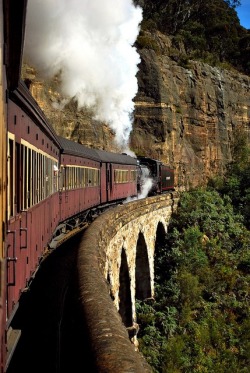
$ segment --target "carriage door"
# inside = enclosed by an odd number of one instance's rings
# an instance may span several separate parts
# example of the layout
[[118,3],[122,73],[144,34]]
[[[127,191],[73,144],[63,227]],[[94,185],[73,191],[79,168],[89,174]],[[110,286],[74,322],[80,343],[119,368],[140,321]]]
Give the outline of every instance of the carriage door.
[[111,164],[107,163],[106,170],[106,189],[107,197],[107,201],[110,201],[111,197],[111,185],[112,181]]
[[101,162],[100,165],[100,181],[99,179],[100,185],[100,202],[103,203],[107,202],[107,165],[105,162]]

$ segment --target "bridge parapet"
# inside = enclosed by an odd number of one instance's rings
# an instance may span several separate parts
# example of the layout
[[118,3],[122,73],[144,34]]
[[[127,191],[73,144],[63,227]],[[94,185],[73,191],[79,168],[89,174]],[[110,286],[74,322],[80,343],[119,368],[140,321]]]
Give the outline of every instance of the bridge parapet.
[[[135,300],[136,296],[136,281],[141,283],[140,295],[148,294],[144,297],[152,297],[154,293],[154,251],[157,226],[160,222],[166,231],[172,212],[177,208],[178,198],[177,192],[129,202],[108,211],[95,220],[84,234],[79,247],[78,262],[80,301],[88,329],[96,366],[99,373],[128,372],[145,373],[153,371],[137,349]],[[139,267],[138,260],[140,256],[146,258],[141,269],[142,274],[136,274],[136,266]],[[129,338],[128,330],[132,331],[131,342]],[[148,271],[144,268],[148,265]],[[138,256],[138,251],[142,254]]]

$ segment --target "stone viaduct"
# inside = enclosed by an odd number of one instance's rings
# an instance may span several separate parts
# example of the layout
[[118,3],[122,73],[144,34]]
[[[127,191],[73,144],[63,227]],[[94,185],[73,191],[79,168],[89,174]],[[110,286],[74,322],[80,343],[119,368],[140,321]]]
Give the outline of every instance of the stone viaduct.
[[178,196],[176,192],[134,201],[113,208],[96,219],[82,236],[78,252],[77,265],[81,310],[87,325],[91,347],[94,355],[95,367],[96,372],[103,373],[144,373],[152,371],[139,351],[137,339],[138,326],[136,320],[135,300],[154,297],[154,255],[156,240],[166,232],[172,212],[177,208]]

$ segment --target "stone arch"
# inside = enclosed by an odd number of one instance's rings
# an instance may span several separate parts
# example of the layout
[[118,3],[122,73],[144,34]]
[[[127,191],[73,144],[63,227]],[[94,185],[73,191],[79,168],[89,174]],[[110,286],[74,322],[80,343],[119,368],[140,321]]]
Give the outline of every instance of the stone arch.
[[161,250],[165,249],[166,235],[166,231],[164,225],[161,223],[163,222],[159,222],[157,226],[156,233],[155,245],[154,262],[154,274],[156,278],[159,269],[158,267],[158,263],[157,259],[161,252]]
[[151,297],[152,293],[151,291],[150,272],[148,253],[147,246],[145,240],[144,235],[140,232],[138,237],[136,249],[136,253],[135,274],[135,279],[136,291],[135,295],[136,299],[143,300]]
[[165,243],[166,239],[166,230],[162,222],[160,221],[159,220],[156,231],[155,248],[155,254],[157,254],[157,250]]
[[133,324],[132,311],[131,287],[130,284],[129,270],[128,266],[127,257],[124,248],[122,248],[121,257],[121,263],[119,277],[119,312],[121,316],[124,325],[127,327],[131,326]]
[[[165,235],[172,210],[173,204],[168,196],[162,196],[159,204],[158,197],[153,197],[156,201],[151,209],[150,198],[146,204],[147,208],[146,212],[137,208],[143,201],[128,205],[119,207],[115,211],[115,215],[111,212],[107,214],[107,224],[102,224],[103,230],[100,236],[104,251],[101,266],[109,288],[109,294],[127,329],[136,322],[136,298],[141,300],[154,297],[155,259],[155,252],[157,243],[160,237]],[[131,305],[131,314],[125,306],[126,299],[130,299],[126,303]],[[120,276],[122,276],[124,283],[120,285]],[[130,286],[130,290],[126,289],[126,284]],[[140,264],[144,260],[147,264]],[[127,267],[127,272],[123,270]],[[122,300],[123,295],[126,297]],[[112,218],[108,217],[112,214]],[[137,253],[140,249],[140,254]]]

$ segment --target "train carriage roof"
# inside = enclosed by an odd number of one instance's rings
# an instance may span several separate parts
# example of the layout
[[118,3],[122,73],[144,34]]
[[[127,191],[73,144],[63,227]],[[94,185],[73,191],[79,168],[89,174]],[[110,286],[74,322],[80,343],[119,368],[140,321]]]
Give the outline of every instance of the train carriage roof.
[[104,151],[105,150],[96,150],[100,157],[100,160],[102,160],[102,162],[122,164],[136,165],[137,163],[137,159],[130,156],[126,154],[122,154]]
[[137,159],[125,154],[119,154],[97,149],[89,148],[84,145],[78,143],[71,140],[66,139],[62,137],[58,136],[58,139],[61,145],[62,149],[62,153],[66,154],[70,154],[78,156],[82,156],[99,162],[112,163],[122,164],[137,165]]
[[58,136],[58,138],[62,148],[62,153],[67,154],[69,154],[79,156],[98,161],[99,162],[100,161],[99,156],[96,152],[96,150],[91,148],[89,148],[83,145],[68,139]]

